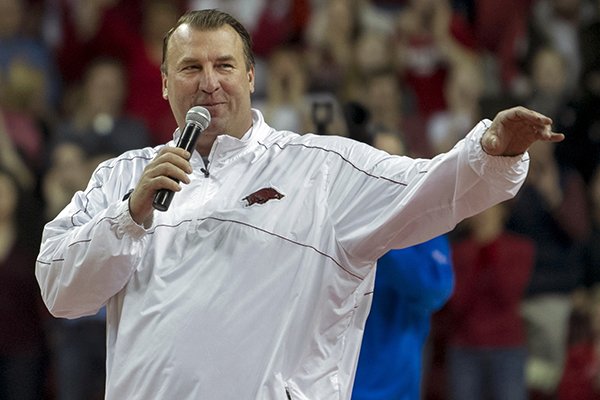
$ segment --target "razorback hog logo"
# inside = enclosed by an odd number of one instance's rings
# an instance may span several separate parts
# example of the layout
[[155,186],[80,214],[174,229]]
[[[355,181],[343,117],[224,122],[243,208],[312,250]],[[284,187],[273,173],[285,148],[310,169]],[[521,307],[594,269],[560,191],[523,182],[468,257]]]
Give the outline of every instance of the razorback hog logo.
[[284,197],[284,195],[278,192],[276,189],[270,187],[268,188],[263,188],[242,199],[247,202],[247,206],[250,206],[254,204],[263,204],[270,200],[275,199],[280,199]]

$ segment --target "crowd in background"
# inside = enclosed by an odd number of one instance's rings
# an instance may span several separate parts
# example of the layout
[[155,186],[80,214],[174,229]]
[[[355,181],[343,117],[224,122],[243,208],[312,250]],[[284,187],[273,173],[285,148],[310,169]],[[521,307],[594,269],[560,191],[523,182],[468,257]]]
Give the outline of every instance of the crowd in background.
[[[426,158],[452,148],[478,121],[512,105],[523,105],[552,117],[555,131],[567,134],[561,144],[539,143],[532,148],[530,174],[518,197],[487,214],[467,221],[450,234],[456,274],[455,292],[447,305],[434,316],[423,383],[424,399],[468,399],[465,382],[487,387],[485,393],[494,393],[494,370],[477,378],[468,365],[502,365],[501,371],[522,368],[522,379],[510,384],[526,386],[530,399],[600,399],[600,198],[600,0],[36,0],[0,0],[0,399],[103,399],[104,337],[103,309],[97,315],[71,321],[54,319],[44,310],[33,272],[43,224],[57,215],[77,190],[83,190],[97,163],[133,148],[159,145],[170,140],[176,126],[167,101],[162,98],[160,69],[163,36],[185,9],[218,8],[237,17],[252,34],[257,60],[256,87],[253,102],[271,126],[292,131],[342,135],[371,143],[387,136],[401,141],[407,155]],[[505,349],[521,349],[507,357]]]

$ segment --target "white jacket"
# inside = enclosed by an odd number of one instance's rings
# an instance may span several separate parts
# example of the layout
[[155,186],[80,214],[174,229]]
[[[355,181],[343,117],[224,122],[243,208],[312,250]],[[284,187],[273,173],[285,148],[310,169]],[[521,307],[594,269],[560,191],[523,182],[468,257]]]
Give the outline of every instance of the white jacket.
[[376,260],[390,249],[410,246],[453,229],[459,221],[516,194],[526,175],[529,157],[490,157],[483,152],[478,141],[490,121],[482,121],[451,151],[427,161],[389,155],[358,142],[339,137],[306,135],[277,131],[267,126],[259,112],[253,109],[254,126],[241,140],[225,135],[217,137],[209,157],[209,178],[199,171],[205,165],[198,153],[193,153],[191,182],[176,194],[168,212],[154,212],[153,225],[146,230],[132,221],[124,195],[134,188],[145,166],[155,157],[160,147],[130,151],[98,166],[85,192],[78,192],[67,207],[45,227],[36,272],[45,303],[54,316],[72,318],[92,314],[107,303],[107,399],[301,400],[349,399],[365,320],[370,306]]

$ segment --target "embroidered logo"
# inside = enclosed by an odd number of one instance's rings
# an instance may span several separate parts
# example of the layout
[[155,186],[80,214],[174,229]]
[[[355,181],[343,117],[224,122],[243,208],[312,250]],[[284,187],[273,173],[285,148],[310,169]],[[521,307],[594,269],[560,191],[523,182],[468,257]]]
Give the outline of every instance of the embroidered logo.
[[284,197],[284,195],[280,193],[275,189],[271,187],[267,188],[263,188],[249,195],[242,199],[242,200],[247,202],[247,206],[251,206],[254,204],[263,204],[270,200],[275,199],[280,199]]

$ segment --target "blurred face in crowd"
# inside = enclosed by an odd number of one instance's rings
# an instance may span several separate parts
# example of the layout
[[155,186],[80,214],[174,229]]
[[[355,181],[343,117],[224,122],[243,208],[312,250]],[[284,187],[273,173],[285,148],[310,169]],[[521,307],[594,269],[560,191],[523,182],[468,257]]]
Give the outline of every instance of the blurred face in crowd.
[[390,48],[390,43],[387,36],[382,33],[372,31],[368,31],[360,35],[355,44],[354,54],[356,65],[359,71],[364,75],[381,70],[389,66],[392,62]]
[[470,229],[474,239],[481,243],[488,243],[495,239],[504,229],[504,225],[507,214],[507,207],[505,203],[500,203],[468,219],[467,224]]
[[23,0],[0,0],[0,38],[8,38],[18,33],[21,26],[23,14]]
[[126,92],[125,74],[123,68],[115,62],[107,62],[103,63],[99,63],[92,67],[88,73],[84,87],[85,93],[85,100],[93,115],[104,113],[114,116],[119,113],[125,100]]
[[0,193],[3,193],[0,197],[0,221],[5,220],[9,220],[13,218],[17,203],[17,188],[13,180],[7,175],[1,172],[0,173]]
[[251,104],[250,97],[254,90],[254,67],[247,64],[242,39],[231,26],[227,25],[212,30],[197,30],[184,23],[174,31],[169,41],[166,53],[165,66],[162,76],[163,96],[168,100],[179,127],[184,128],[186,112],[192,107],[198,105],[205,107],[211,113],[211,123],[201,136],[197,146],[203,152],[208,153],[216,136],[226,134],[240,138],[252,126]]
[[447,82],[445,89],[445,96],[450,107],[457,110],[468,108],[478,105],[484,90],[484,83],[481,71],[474,63],[465,61],[458,67],[453,69]]
[[405,148],[404,144],[398,135],[391,132],[379,132],[375,137],[373,141],[373,146],[377,148],[385,151],[392,155],[405,155]]
[[579,14],[580,8],[582,4],[581,0],[553,0],[552,4],[557,14],[561,15],[565,18],[576,18]]
[[432,11],[440,2],[441,4],[440,0],[411,0],[410,3],[411,7],[416,11],[420,13],[428,13]]
[[152,42],[161,42],[165,34],[177,21],[179,14],[178,8],[171,1],[155,0],[146,2],[143,14],[142,26],[145,39]]
[[532,76],[536,89],[549,94],[560,94],[565,90],[567,73],[565,63],[562,57],[557,51],[550,49],[541,49],[534,57],[532,68]]
[[75,191],[84,189],[95,166],[87,157],[82,148],[75,144],[66,142],[59,145],[52,151],[52,168],[50,172],[53,176],[55,184],[63,190],[70,193],[75,193]]
[[[367,82],[368,84],[366,90],[368,107],[372,114],[375,115],[381,113],[392,113],[398,115],[401,113],[402,105],[402,97],[397,76],[391,72],[372,76]],[[396,127],[389,127],[390,129]]]

